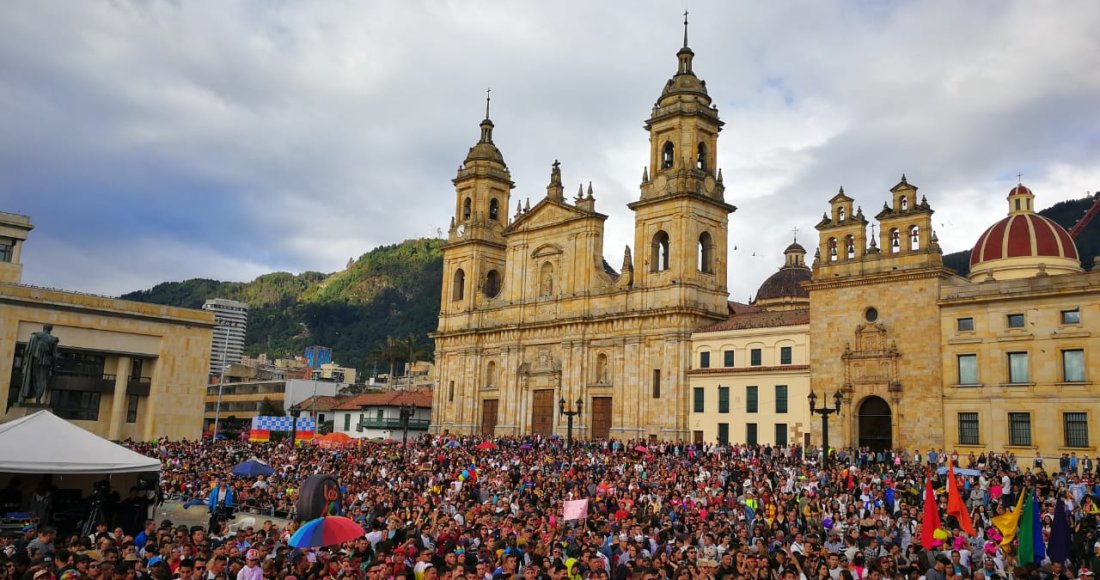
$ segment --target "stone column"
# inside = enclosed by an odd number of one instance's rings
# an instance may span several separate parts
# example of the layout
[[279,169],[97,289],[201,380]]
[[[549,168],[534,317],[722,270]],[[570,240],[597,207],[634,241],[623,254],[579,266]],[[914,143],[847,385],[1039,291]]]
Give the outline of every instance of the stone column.
[[122,429],[126,416],[127,385],[132,363],[131,356],[119,356],[117,361],[114,392],[108,434],[107,438],[113,441],[120,441]]

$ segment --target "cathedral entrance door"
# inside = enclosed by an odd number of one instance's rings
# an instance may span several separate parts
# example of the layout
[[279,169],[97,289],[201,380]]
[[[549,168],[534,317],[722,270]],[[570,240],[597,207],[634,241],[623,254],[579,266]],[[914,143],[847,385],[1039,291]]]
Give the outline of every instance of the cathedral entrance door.
[[612,397],[593,397],[591,408],[591,424],[592,426],[591,437],[595,439],[609,439],[612,413]]
[[543,389],[533,391],[532,403],[531,430],[532,434],[540,434],[546,436],[553,434],[553,427],[555,407],[553,393],[554,395],[554,389]]
[[892,449],[892,430],[891,411],[888,403],[880,397],[870,396],[860,404],[858,412],[858,443],[860,447],[867,447],[874,451]]
[[488,438],[494,434],[498,419],[499,399],[489,399],[482,402],[481,435]]

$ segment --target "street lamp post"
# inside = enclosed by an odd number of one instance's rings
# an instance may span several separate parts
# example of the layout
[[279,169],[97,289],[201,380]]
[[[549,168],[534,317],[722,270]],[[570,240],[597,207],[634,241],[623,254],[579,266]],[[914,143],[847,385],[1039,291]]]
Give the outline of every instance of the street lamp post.
[[571,410],[566,410],[566,403],[563,397],[559,401],[559,412],[567,417],[567,440],[568,448],[571,449],[573,445],[573,431],[574,417],[578,416],[581,414],[583,407],[583,399],[579,398],[575,401],[575,407]]
[[408,403],[403,403],[400,408],[400,416],[403,434],[402,439],[402,456],[404,457],[407,452],[407,438],[409,422],[417,410],[414,404]]
[[225,330],[225,338],[223,344],[223,349],[220,361],[220,372],[218,382],[218,394],[215,413],[215,419],[212,431],[212,440],[216,440],[218,433],[220,417],[220,409],[222,401],[223,387],[225,376],[226,363],[229,337],[229,328],[232,324],[227,322],[221,325]]
[[822,418],[823,448],[822,465],[823,469],[827,469],[829,462],[829,415],[835,414],[839,415],[843,401],[843,397],[838,389],[833,395],[834,405],[831,409],[826,404],[819,408],[816,407],[817,396],[812,390],[808,397],[811,414],[819,414]]
[[291,446],[294,447],[296,446],[297,427],[297,421],[301,414],[301,408],[297,404],[290,406],[289,412],[292,418],[292,431]]

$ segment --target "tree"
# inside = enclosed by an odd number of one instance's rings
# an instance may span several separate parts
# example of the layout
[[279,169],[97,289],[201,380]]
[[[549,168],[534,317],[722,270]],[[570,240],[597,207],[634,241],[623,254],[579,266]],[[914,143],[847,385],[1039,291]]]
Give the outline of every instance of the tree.
[[258,410],[260,416],[284,416],[285,414],[282,402],[274,402],[270,397],[265,397],[259,405]]
[[371,351],[370,357],[374,360],[387,363],[389,366],[389,375],[392,379],[395,370],[396,364],[399,360],[403,360],[404,347],[398,340],[391,336],[388,336],[383,343],[379,344],[375,349]]
[[411,368],[416,362],[426,359],[430,354],[429,346],[421,342],[415,334],[410,334],[406,337],[397,341],[401,348],[401,359],[406,363],[405,372],[406,376],[410,374]]

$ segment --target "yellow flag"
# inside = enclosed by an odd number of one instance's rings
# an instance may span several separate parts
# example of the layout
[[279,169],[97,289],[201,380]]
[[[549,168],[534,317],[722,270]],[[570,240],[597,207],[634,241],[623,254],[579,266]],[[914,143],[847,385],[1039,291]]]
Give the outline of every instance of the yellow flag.
[[1000,530],[1003,535],[1001,546],[1008,546],[1015,538],[1019,529],[1019,522],[1022,512],[1022,507],[1025,494],[1025,490],[1020,488],[1019,497],[1013,511],[996,516],[991,519],[992,523]]

